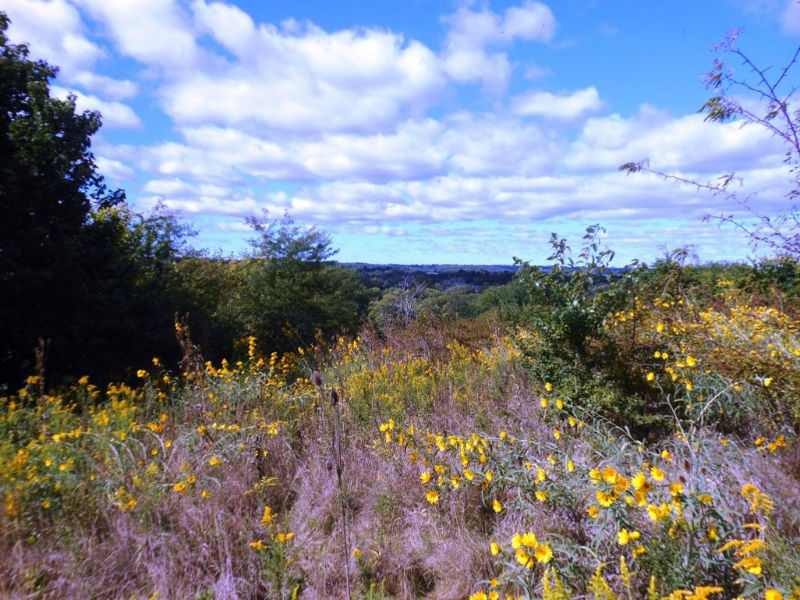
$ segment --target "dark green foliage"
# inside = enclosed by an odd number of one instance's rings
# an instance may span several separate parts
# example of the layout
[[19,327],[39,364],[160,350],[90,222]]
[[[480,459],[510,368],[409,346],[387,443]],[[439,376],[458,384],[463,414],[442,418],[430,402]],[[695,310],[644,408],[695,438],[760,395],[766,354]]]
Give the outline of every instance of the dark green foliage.
[[327,235],[315,228],[303,229],[286,216],[281,220],[270,221],[252,218],[247,221],[259,235],[251,241],[252,251],[249,256],[239,260],[188,258],[178,264],[189,302],[195,306],[190,322],[195,336],[207,358],[230,356],[230,345],[233,341],[253,334],[265,351],[287,351],[313,343],[320,334],[324,340],[341,333],[357,334],[365,316],[370,294],[354,272],[329,261],[335,252]]
[[173,345],[172,316],[179,305],[172,263],[180,251],[186,230],[173,216],[161,210],[146,218],[125,207],[123,192],[109,190],[98,173],[90,147],[91,136],[100,128],[100,115],[93,112],[76,113],[74,97],[63,101],[49,97],[49,83],[57,70],[43,62],[30,61],[26,46],[10,44],[5,34],[9,19],[0,12],[0,383],[15,385],[33,371],[34,351],[40,337],[47,341],[46,364],[49,383],[56,384],[62,376],[90,373],[100,379],[115,377],[156,353],[168,351]]
[[[603,341],[603,324],[607,313],[623,308],[629,292],[621,284],[609,285],[615,277],[609,266],[614,252],[599,247],[599,237],[604,230],[596,225],[587,228],[580,255],[575,261],[565,239],[552,234],[550,242],[554,253],[547,259],[553,263],[549,269],[542,269],[515,258],[515,263],[522,265],[515,279],[526,293],[525,320],[543,335],[545,342],[542,350],[550,357],[545,362],[553,371],[591,371],[598,362],[597,344]],[[540,374],[551,379],[551,373]]]
[[800,265],[797,259],[786,255],[762,260],[744,271],[740,285],[742,289],[756,296],[754,297],[770,304],[778,302],[780,308],[787,310],[789,306],[796,307],[800,302]]
[[84,267],[87,256],[87,229],[92,198],[99,204],[112,205],[123,199],[120,192],[109,193],[96,173],[94,158],[90,151],[90,137],[100,126],[99,114],[88,112],[76,115],[74,100],[61,101],[50,97],[48,83],[57,70],[44,63],[29,60],[27,47],[9,44],[4,32],[8,25],[8,18],[0,12],[0,381],[16,380],[30,370],[37,338],[53,339],[54,348],[66,350],[65,343],[83,324],[73,318],[83,308],[89,274]]

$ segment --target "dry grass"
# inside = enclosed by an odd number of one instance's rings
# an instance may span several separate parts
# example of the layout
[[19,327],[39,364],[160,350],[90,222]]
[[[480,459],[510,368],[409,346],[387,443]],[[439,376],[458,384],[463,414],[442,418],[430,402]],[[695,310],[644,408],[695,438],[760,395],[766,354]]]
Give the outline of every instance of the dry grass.
[[[628,475],[645,459],[663,466],[667,481],[715,485],[717,508],[728,515],[729,537],[740,535],[744,522],[764,523],[766,541],[775,549],[764,555],[766,576],[789,596],[789,575],[773,572],[800,564],[795,544],[800,543],[796,442],[771,454],[741,440],[722,445],[713,427],[697,431],[686,444],[671,438],[639,449],[623,432],[566,407],[559,412],[543,383],[530,381],[512,339],[502,337],[493,323],[486,322],[469,331],[463,323],[426,325],[388,331],[382,338],[371,332],[359,343],[344,341],[330,351],[316,350],[316,366],[324,366],[322,391],[305,379],[306,357],[259,359],[165,384],[158,368],[125,397],[138,409],[130,414],[118,406],[107,427],[89,408],[84,383],[83,413],[54,398],[49,404],[34,396],[5,402],[5,430],[22,432],[20,411],[33,411],[33,433],[4,445],[2,492],[7,498],[0,534],[0,596],[7,598],[178,598],[292,598],[345,598],[347,554],[353,597],[461,599],[522,567],[489,553],[491,541],[508,546],[515,533],[530,531],[555,550],[554,564],[565,573],[591,573],[601,560],[617,561],[622,549],[615,540],[621,522],[586,515],[596,492],[589,471],[611,466]],[[341,484],[338,483],[328,392],[335,387],[342,396]],[[478,477],[467,480],[457,446],[471,439],[483,439],[487,463],[469,462]],[[768,492],[775,507],[770,514],[753,512],[739,490],[748,483]],[[438,502],[430,503],[419,475],[439,464],[446,468]],[[628,511],[625,526],[655,537],[662,529],[642,512]],[[548,501],[533,500],[535,470],[524,463],[548,469]],[[425,433],[462,440],[438,450]],[[56,443],[53,433],[72,431],[80,423],[83,434]],[[395,424],[388,443],[379,427],[391,418]],[[59,489],[31,478],[64,477]],[[587,420],[581,429],[566,422],[573,413]],[[670,448],[671,462],[655,462],[663,448]],[[539,596],[542,588],[516,589],[516,594]],[[76,460],[74,468],[56,470],[70,455]],[[540,585],[544,565],[534,565],[536,587]],[[572,494],[563,505],[553,500],[560,492]],[[496,474],[491,483],[480,478],[489,467]],[[30,452],[23,463],[18,456],[24,445]],[[495,498],[504,506],[499,514],[491,507]],[[450,475],[460,476],[459,488],[450,485]],[[550,396],[549,408],[541,407],[541,395]],[[567,458],[575,465],[574,473],[564,470]],[[263,519],[266,506],[276,517]],[[565,434],[554,440],[555,427]]]

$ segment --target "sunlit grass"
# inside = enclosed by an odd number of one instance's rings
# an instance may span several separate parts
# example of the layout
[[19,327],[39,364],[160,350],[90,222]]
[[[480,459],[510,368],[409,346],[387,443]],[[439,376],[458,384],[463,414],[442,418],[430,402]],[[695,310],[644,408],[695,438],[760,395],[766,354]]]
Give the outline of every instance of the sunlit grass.
[[[86,377],[60,392],[42,395],[36,376],[19,392],[2,400],[0,415],[0,498],[2,502],[0,589],[4,595],[42,597],[341,597],[348,583],[355,597],[549,598],[800,598],[800,557],[797,419],[798,344],[796,322],[779,310],[748,306],[723,285],[713,309],[673,301],[639,302],[634,310],[610,316],[606,326],[611,334],[642,350],[632,370],[648,387],[672,429],[639,439],[617,420],[612,422],[572,389],[528,377],[541,331],[495,331],[471,337],[446,326],[392,332],[383,340],[372,334],[282,356],[259,356],[254,340],[245,340],[248,356],[240,362],[197,363],[178,374],[167,372],[158,360],[137,374],[139,383],[98,389]],[[335,433],[329,391],[337,390],[342,429]]]

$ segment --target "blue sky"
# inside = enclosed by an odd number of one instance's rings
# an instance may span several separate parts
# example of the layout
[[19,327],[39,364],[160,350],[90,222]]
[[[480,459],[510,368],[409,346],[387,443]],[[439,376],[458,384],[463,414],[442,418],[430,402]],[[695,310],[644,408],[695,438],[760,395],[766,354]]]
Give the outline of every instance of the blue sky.
[[[767,215],[786,211],[792,178],[782,163],[784,147],[756,126],[705,123],[697,110],[709,95],[701,80],[715,56],[710,48],[735,27],[742,30],[737,43],[760,66],[782,68],[800,42],[800,5],[797,0],[720,0],[652,2],[622,0],[496,1],[376,0],[372,2],[158,0],[4,0],[3,7],[12,20],[9,38],[29,45],[32,54],[62,68],[52,93],[77,95],[79,108],[101,111],[104,125],[92,144],[101,170],[112,185],[123,187],[135,208],[147,211],[159,201],[176,210],[199,231],[192,245],[225,254],[242,252],[250,235],[243,219],[266,210],[277,219],[287,210],[300,225],[317,225],[331,234],[340,261],[509,264],[515,255],[539,264],[547,257],[550,231],[576,240],[588,224],[601,223],[620,266],[634,257],[650,262],[670,249],[692,244],[700,261],[747,259],[753,252],[736,231],[700,222],[703,214],[748,214],[737,203],[643,174],[629,176],[617,171],[620,163],[649,159],[654,168],[705,182],[734,169],[744,184],[736,192]],[[739,63],[731,61],[736,74],[748,75]]]

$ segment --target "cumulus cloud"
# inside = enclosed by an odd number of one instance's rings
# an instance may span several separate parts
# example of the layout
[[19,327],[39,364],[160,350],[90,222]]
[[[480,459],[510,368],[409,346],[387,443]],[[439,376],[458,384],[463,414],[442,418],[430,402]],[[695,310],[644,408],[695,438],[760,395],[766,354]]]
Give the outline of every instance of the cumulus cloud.
[[111,3],[107,0],[73,0],[76,4],[105,25],[108,34],[113,41],[118,51],[147,65],[168,68],[187,68],[198,64],[203,56],[196,44],[190,21],[174,0],[115,0]]
[[78,112],[89,111],[95,111],[101,114],[104,128],[136,129],[142,126],[142,121],[130,107],[120,102],[103,100],[93,95],[84,93],[77,90],[71,90],[54,84],[51,88],[51,95],[61,99],[65,99],[72,94],[76,96],[75,104]]
[[[143,208],[160,199],[211,224],[231,221],[267,209],[275,216],[288,209],[301,222],[316,222],[351,235],[382,235],[422,244],[425,236],[433,234],[443,252],[466,248],[478,256],[498,230],[504,240],[492,247],[507,260],[512,253],[504,242],[543,243],[547,234],[519,227],[522,223],[568,231],[577,223],[638,224],[622,244],[641,245],[637,237],[672,213],[686,220],[723,209],[723,200],[649,175],[626,176],[616,170],[620,163],[647,158],[658,168],[703,181],[735,168],[762,202],[785,202],[786,172],[779,143],[757,128],[704,122],[699,115],[677,116],[644,105],[634,115],[606,114],[600,84],[555,92],[539,81],[536,89],[507,97],[510,78],[541,79],[553,72],[527,58],[511,63],[510,54],[520,42],[549,43],[555,36],[556,20],[546,4],[530,1],[494,13],[487,5],[467,4],[442,19],[444,42],[438,51],[402,34],[384,29],[358,27],[329,32],[308,21],[258,22],[238,6],[212,0],[9,0],[14,41],[28,35],[35,55],[65,66],[54,93],[62,97],[74,89],[79,110],[99,110],[107,128],[141,128],[142,121],[133,108],[157,103],[169,121],[162,136],[141,145],[112,145],[104,135],[95,147],[101,172],[114,182],[132,181],[128,196]],[[453,110],[449,102],[474,83],[495,95],[481,96],[481,105]],[[800,33],[798,2],[777,1],[784,10],[784,31]],[[108,76],[102,67],[123,57],[128,79]],[[90,21],[102,28],[87,34]]]
[[757,168],[764,165],[781,165],[783,149],[779,141],[762,128],[754,126],[743,126],[738,122],[722,123],[706,122],[701,114],[692,114],[676,118],[645,104],[633,117],[625,118],[618,114],[588,119],[564,163],[576,170],[591,169],[612,169],[623,163],[647,158],[660,169],[681,170],[710,173],[725,171]]
[[507,87],[511,72],[511,67],[506,54],[502,52],[488,52],[486,47],[511,44],[516,39],[544,42],[549,41],[554,35],[556,24],[554,16],[547,6],[538,2],[528,2],[523,5],[509,7],[502,16],[486,8],[475,10],[463,6],[455,13],[442,19],[450,28],[444,44],[443,57],[444,68],[449,77],[459,82],[480,82],[491,92],[500,93]]
[[96,164],[100,173],[109,180],[116,183],[117,185],[125,180],[133,178],[135,174],[132,168],[120,161],[100,155],[96,157]]
[[92,67],[97,60],[105,55],[104,50],[86,37],[84,25],[77,10],[65,0],[5,0],[3,10],[11,16],[11,25],[8,30],[9,38],[16,43],[28,43],[32,57],[43,59],[53,65],[59,66],[62,76],[68,79],[83,71]]
[[118,101],[130,99],[136,96],[138,92],[138,85],[134,82],[127,79],[120,80],[104,75],[88,71],[81,71],[74,76],[69,78],[68,82],[73,82],[90,91],[101,94],[103,97]]
[[286,29],[269,24],[256,25],[248,15],[236,7],[198,0],[192,6],[196,26],[235,58],[178,73],[166,80],[160,92],[163,109],[179,125],[217,125],[299,132],[344,131],[372,131],[388,128],[405,116],[422,113],[443,91],[446,81],[435,53],[420,43],[386,31],[370,29],[326,32],[310,23]]
[[548,92],[529,92],[516,97],[511,101],[511,113],[520,116],[531,116],[566,121],[572,121],[585,116],[590,113],[597,112],[603,108],[603,103],[596,88],[592,86],[567,94],[555,94]]

